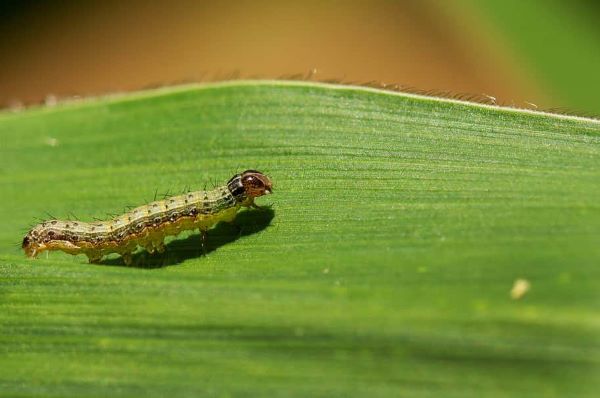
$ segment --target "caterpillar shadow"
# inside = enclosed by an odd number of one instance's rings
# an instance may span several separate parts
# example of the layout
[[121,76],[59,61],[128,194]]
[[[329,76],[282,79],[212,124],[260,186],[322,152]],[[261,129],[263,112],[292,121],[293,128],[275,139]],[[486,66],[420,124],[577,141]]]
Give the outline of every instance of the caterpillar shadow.
[[101,265],[123,266],[152,269],[179,264],[188,259],[195,258],[209,254],[217,250],[222,246],[234,242],[239,239],[259,232],[267,228],[274,217],[274,211],[269,207],[258,210],[246,210],[239,213],[233,223],[222,222],[209,230],[204,250],[202,247],[200,234],[195,233],[183,239],[175,239],[166,244],[165,252],[151,254],[144,250],[134,253],[132,257],[132,264],[126,266],[121,257],[107,259],[100,262]]

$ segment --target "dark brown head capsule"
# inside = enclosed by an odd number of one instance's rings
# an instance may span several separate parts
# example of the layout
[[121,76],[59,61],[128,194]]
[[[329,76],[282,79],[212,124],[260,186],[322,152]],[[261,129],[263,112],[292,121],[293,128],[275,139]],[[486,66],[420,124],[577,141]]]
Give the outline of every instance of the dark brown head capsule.
[[272,193],[272,183],[268,177],[262,173],[258,171],[254,170],[245,170],[241,175],[241,183],[247,196],[253,198]]

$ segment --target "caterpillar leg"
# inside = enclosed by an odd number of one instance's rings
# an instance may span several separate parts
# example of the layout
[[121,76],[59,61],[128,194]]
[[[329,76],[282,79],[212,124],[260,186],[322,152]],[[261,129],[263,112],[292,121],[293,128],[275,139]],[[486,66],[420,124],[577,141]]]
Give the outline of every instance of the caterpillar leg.
[[165,246],[163,241],[162,240],[160,241],[153,241],[152,244],[157,253],[164,253],[165,249]]
[[155,249],[152,243],[148,243],[148,244],[144,246],[144,248],[148,253],[153,254],[155,253]]
[[203,253],[206,257],[207,253],[207,240],[208,236],[207,235],[207,231],[203,229],[200,229],[201,241],[201,245]]
[[265,210],[271,206],[272,205],[264,206],[260,206],[255,203],[254,198],[251,198],[251,200],[248,204],[248,207],[259,210]]

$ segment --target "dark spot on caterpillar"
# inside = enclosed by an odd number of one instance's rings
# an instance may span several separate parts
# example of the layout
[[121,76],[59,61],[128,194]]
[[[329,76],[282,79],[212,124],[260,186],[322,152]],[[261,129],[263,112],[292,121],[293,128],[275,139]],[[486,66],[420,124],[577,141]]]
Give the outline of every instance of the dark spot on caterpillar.
[[147,212],[148,215],[151,215],[152,213],[151,209],[148,209]]
[[138,223],[136,226],[137,229],[139,230],[143,229],[144,225],[143,223]]
[[73,224],[74,227],[77,227],[78,225],[77,221],[76,223],[75,221]]
[[65,227],[63,228],[68,229],[70,228],[70,224],[65,224]]
[[94,230],[95,232],[96,227],[95,226],[91,226],[90,230],[93,232]]
[[198,209],[197,208],[193,208],[189,210],[189,215],[194,216],[198,213]]
[[174,199],[170,199],[170,203],[175,203],[175,200]]
[[49,231],[45,237],[44,240],[44,242],[48,242],[54,240],[62,240],[62,238],[63,238],[61,234],[54,231]]
[[56,219],[55,221],[54,219],[51,223],[52,225],[56,225],[57,223]]

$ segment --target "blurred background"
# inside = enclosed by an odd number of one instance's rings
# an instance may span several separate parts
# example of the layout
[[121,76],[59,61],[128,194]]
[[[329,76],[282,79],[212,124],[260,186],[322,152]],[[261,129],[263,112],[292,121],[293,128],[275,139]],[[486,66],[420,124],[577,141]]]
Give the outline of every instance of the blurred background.
[[431,91],[494,96],[499,103],[523,107],[537,107],[591,115],[600,115],[600,2],[593,0],[569,2],[555,0],[447,1],[424,0],[404,1],[218,1],[68,1],[0,0],[0,107],[19,107],[75,96],[99,95],[186,82],[222,80],[236,78],[278,78],[294,75],[310,76],[312,80],[337,80],[360,83],[374,81]]

